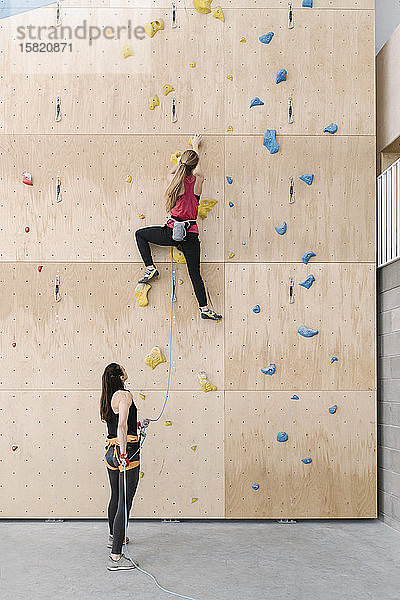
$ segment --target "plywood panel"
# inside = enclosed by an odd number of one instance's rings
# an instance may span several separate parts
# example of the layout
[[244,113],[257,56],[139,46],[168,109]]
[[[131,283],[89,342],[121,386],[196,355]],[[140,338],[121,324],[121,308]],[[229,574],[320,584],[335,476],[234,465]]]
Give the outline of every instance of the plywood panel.
[[[144,362],[145,356],[155,346],[160,346],[167,358],[169,350],[170,320],[170,274],[168,265],[160,268],[161,277],[149,292],[149,307],[139,308],[133,292],[143,269],[138,263],[113,265],[99,264],[44,264],[40,273],[37,264],[23,263],[16,265],[3,263],[1,270],[2,323],[1,348],[2,371],[0,381],[1,389],[91,389],[96,386],[106,365],[110,362],[123,362],[132,378],[128,385],[161,390],[166,387],[168,364],[163,362],[153,372]],[[214,322],[202,320],[185,265],[175,265],[176,278],[184,282],[177,286],[173,320],[173,356],[171,390],[199,390],[197,372],[205,370],[214,384],[223,390],[223,326]],[[224,266],[206,264],[202,270],[205,282],[216,309],[222,309],[224,304]],[[61,302],[54,303],[54,281],[59,269]]]
[[[225,370],[225,385],[227,390],[291,390],[295,389],[344,390],[375,390],[375,302],[374,298],[375,270],[374,265],[302,264],[252,265],[225,265],[226,279],[225,340],[226,355]],[[319,334],[311,338],[303,338],[296,332],[301,325],[318,330]],[[311,273],[317,279],[309,290],[298,285]],[[262,374],[260,370],[270,363],[276,364],[276,373],[271,376]],[[294,282],[294,303],[289,303],[290,276]],[[259,314],[255,314],[252,309],[257,304],[261,306]],[[330,360],[334,355],[340,360],[331,364]]]
[[[303,10],[296,12],[296,28],[287,29],[287,11],[271,9],[267,11],[226,11],[229,21],[225,35],[225,71],[234,75],[233,82],[227,81],[225,98],[227,119],[237,133],[264,133],[265,129],[275,129],[281,134],[299,134],[322,135],[323,129],[333,121],[339,126],[337,135],[350,134],[375,134],[374,75],[375,52],[374,47],[374,11]],[[288,71],[287,81],[276,85],[276,71],[283,67]],[[270,31],[276,34],[268,46],[259,42],[259,36]],[[288,100],[292,93],[294,124],[288,124]],[[250,108],[250,101],[257,96],[266,104]],[[246,37],[247,43],[240,43],[240,37]]]
[[[82,136],[48,136],[18,135],[0,137],[0,193],[1,197],[0,216],[3,239],[7,241],[1,249],[2,260],[110,261],[141,261],[134,236],[136,229],[152,225],[163,225],[167,218],[163,196],[166,185],[166,173],[171,166],[170,157],[173,152],[187,148],[188,136],[145,136],[133,135],[109,137],[104,135]],[[215,136],[206,136],[201,163],[207,178],[203,187],[203,197],[215,199],[218,203],[204,220],[199,219],[200,238],[202,243],[202,261],[223,261],[223,170],[224,152],[222,140]],[[169,261],[169,252],[155,248],[154,257],[159,262]],[[22,184],[22,174],[25,170],[31,172],[34,184],[32,188]],[[56,178],[61,176],[62,202],[56,203]],[[132,184],[126,182],[127,174],[133,178]],[[24,232],[26,226],[30,227],[29,233]]]
[[[84,392],[52,392],[36,390],[32,392],[0,392],[0,413],[2,417],[3,431],[0,437],[1,458],[0,463],[2,498],[0,516],[12,518],[106,518],[109,496],[109,483],[103,459],[106,424],[99,423],[99,390]],[[151,425],[141,453],[141,466],[144,476],[140,481],[130,518],[175,517],[224,517],[223,395],[213,392],[206,394],[202,391],[193,393],[175,392],[171,394],[166,412],[161,420]],[[140,417],[156,418],[161,410],[164,398],[162,393],[144,390],[146,397],[143,402],[134,394]],[[164,418],[172,421],[172,427],[165,427]],[[197,502],[191,502],[191,498],[198,498]],[[196,451],[191,450],[191,446],[197,446]]]
[[[375,431],[376,427],[375,394],[366,392],[311,392],[297,391],[300,401],[292,401],[288,392],[225,392],[226,409],[225,420],[226,516],[233,518],[310,518],[318,514],[321,518],[376,517],[376,450]],[[288,433],[288,441],[281,443],[276,440],[279,430]],[[327,408],[336,404],[338,408],[335,414],[330,414]],[[302,464],[301,458],[312,458],[312,464]],[[253,483],[260,484],[257,491],[252,488]]]
[[[317,261],[333,261],[350,262],[375,260],[375,170],[370,168],[372,158],[375,154],[375,136],[306,137],[302,136],[283,136],[279,138],[280,150],[278,154],[270,155],[262,144],[262,137],[239,136],[226,140],[226,175],[233,177],[232,185],[225,183],[225,258],[232,250],[236,255],[230,260],[240,262],[285,262],[298,261],[305,250],[313,250],[317,255]],[[315,174],[311,187],[298,178],[304,174]],[[290,175],[294,183],[295,203],[289,204]],[[278,236],[274,228],[281,225],[287,222],[287,234]]]

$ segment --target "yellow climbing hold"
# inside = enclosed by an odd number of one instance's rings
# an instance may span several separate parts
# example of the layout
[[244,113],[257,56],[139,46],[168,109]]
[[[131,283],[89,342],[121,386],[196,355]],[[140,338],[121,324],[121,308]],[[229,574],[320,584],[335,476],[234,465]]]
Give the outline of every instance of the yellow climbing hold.
[[168,84],[165,84],[162,89],[163,94],[166,96],[170,93],[170,92],[175,91],[175,87],[174,89],[171,85]]
[[230,125],[228,126],[226,131],[229,132],[233,132],[233,126]]
[[150,110],[154,110],[156,106],[159,106],[159,99],[158,95],[154,95],[149,101],[149,108]]
[[144,307],[148,305],[148,300],[147,295],[150,289],[151,289],[151,285],[147,283],[140,283],[136,286],[135,291],[135,295],[138,301],[139,308],[140,307]]
[[216,6],[212,16],[222,21],[223,22],[225,22],[225,20],[222,8],[220,7],[222,6]]
[[139,219],[145,219],[145,215],[144,214],[140,214],[138,215]]
[[141,393],[139,393],[138,396],[140,400],[144,401],[145,399],[145,394]]
[[234,252],[230,252],[228,256],[228,258],[232,258],[236,255],[235,254]]
[[226,74],[226,78],[231,81],[233,81],[233,76],[232,74],[228,74],[227,76]]
[[143,479],[144,475],[144,473],[145,472],[141,471],[139,473],[139,478],[142,479]]
[[144,29],[147,34],[152,38],[159,30],[164,30],[164,21],[161,19],[158,20],[150,22],[152,23],[147,23],[144,25]]
[[191,500],[191,504],[192,504],[198,501],[199,499],[200,498],[192,497]]
[[164,421],[164,425],[167,426],[172,426],[172,421],[166,420],[168,421]]
[[199,217],[203,219],[207,218],[207,213],[211,211],[213,207],[217,204],[218,200],[205,199],[201,199],[199,203],[198,214]]
[[203,14],[209,14],[211,11],[211,6],[212,0],[193,0],[193,4],[196,9],[199,12]]
[[178,156],[179,158],[182,154],[182,151],[178,150],[178,151],[172,154],[171,153],[170,162],[171,162],[176,165],[178,161]]
[[159,347],[154,347],[151,351],[145,358],[145,363],[149,366],[154,370],[157,365],[161,363],[166,362],[166,359],[162,353]]
[[189,63],[189,67],[194,68],[196,67],[196,63],[193,61]]
[[132,48],[128,45],[126,45],[123,47],[122,54],[124,59],[128,58],[129,56],[133,56],[133,52]]
[[246,43],[246,41],[247,41],[245,37],[241,37],[240,40],[241,43]]
[[184,283],[182,279],[178,279],[178,284],[181,285]]
[[191,446],[191,449],[194,453],[197,449],[197,445],[193,445],[195,446]]
[[186,264],[186,260],[184,255],[183,252],[182,252],[175,247],[173,247],[173,261],[176,263],[182,264]]
[[132,177],[129,175],[128,175],[125,180],[127,183],[131,183],[132,181]]
[[206,372],[203,371],[198,373],[198,380],[204,392],[216,391],[217,387],[211,384],[209,380],[208,379]]

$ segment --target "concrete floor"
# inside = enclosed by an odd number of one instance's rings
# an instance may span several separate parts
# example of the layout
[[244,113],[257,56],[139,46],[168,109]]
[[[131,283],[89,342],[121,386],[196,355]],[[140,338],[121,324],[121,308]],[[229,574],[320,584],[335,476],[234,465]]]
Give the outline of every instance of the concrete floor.
[[[133,541],[129,546],[132,557],[138,561],[141,567],[153,573],[164,587],[199,600],[314,600],[381,600],[400,600],[400,534],[379,521],[306,521],[283,525],[273,521],[257,522],[191,522],[171,523],[131,521],[128,533]],[[2,521],[3,556],[0,574],[0,596],[2,600],[126,600],[163,600],[174,597],[159,590],[149,578],[137,571],[113,573],[106,570],[108,551],[105,543],[108,533],[105,521],[76,521],[59,523]]]

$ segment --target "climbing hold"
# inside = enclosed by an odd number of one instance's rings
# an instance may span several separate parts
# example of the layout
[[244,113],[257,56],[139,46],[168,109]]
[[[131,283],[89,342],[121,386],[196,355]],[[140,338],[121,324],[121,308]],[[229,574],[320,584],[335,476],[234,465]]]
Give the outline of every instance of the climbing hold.
[[328,409],[330,414],[335,414],[337,410],[337,405],[334,405],[332,406]]
[[312,8],[313,6],[313,0],[303,0],[302,3],[302,7],[307,7]]
[[333,363],[338,361],[338,358],[335,356],[333,356],[330,360],[330,364],[334,364]]
[[175,87],[174,89],[171,85],[167,84],[164,84],[166,85],[163,85],[162,91],[165,96],[167,96],[170,92],[175,91]]
[[231,74],[227,74],[226,77],[228,80],[233,81],[233,75]]
[[184,283],[182,279],[178,279],[178,284],[181,285]]
[[282,68],[278,70],[276,76],[276,84],[278,84],[283,81],[286,81],[287,77],[287,70],[283,68]]
[[204,392],[216,391],[217,387],[211,384],[209,380],[208,379],[206,372],[203,371],[198,373],[197,377],[200,384]]
[[189,67],[191,68],[195,68],[196,67],[196,63],[193,61],[189,63]]
[[203,219],[207,218],[207,215],[217,203],[218,202],[217,200],[207,199],[201,199],[198,206],[198,216]]
[[252,310],[253,310],[253,312],[257,314],[260,313],[260,304],[259,306],[258,304],[254,306]]
[[227,176],[226,179],[228,183],[228,184],[232,184],[233,182],[233,178],[229,176]]
[[150,289],[151,289],[151,285],[147,283],[140,283],[136,286],[135,291],[135,295],[138,301],[139,308],[140,307],[144,307],[148,305],[148,299],[147,295]]
[[132,48],[128,45],[126,45],[123,47],[122,54],[124,59],[128,58],[129,56],[133,56],[133,52]]
[[299,400],[299,396],[297,394],[293,394],[293,397],[292,395],[291,400]]
[[12,451],[15,452],[18,448],[18,446],[17,445],[13,445],[12,447]]
[[339,129],[338,128],[337,124],[333,123],[332,123],[325,127],[323,131],[324,132],[328,132],[332,134],[337,133],[335,132]]
[[315,277],[311,274],[301,283],[299,283],[299,285],[307,289],[308,289],[311,287],[315,280]]
[[171,162],[176,165],[178,161],[178,158],[182,155],[182,151],[179,150],[172,154],[171,153],[170,162]]
[[149,108],[150,110],[154,110],[156,106],[159,106],[159,99],[157,95],[154,95],[149,101]]
[[303,464],[308,464],[312,463],[312,458],[310,457],[306,457],[308,458],[301,459],[301,462],[305,463]]
[[168,420],[166,420],[165,422],[164,420],[164,425],[168,427],[168,426],[172,426],[172,421]]
[[151,351],[145,358],[145,363],[149,366],[154,370],[157,365],[161,363],[166,362],[166,359],[162,353],[159,347],[153,347]]
[[250,107],[251,108],[255,106],[260,106],[264,105],[264,101],[263,103],[258,97],[256,97],[251,100]]
[[228,204],[230,205],[228,206],[232,208],[234,205],[234,203],[230,201],[229,202]]
[[233,132],[233,126],[230,125],[228,126],[226,131],[229,132]]
[[138,217],[140,219],[145,219],[145,215],[143,214],[139,214]]
[[274,33],[273,32],[269,32],[259,37],[259,41],[264,44],[269,44],[272,39],[274,35]]
[[257,490],[258,490],[260,486],[259,485],[258,483],[253,483],[252,485],[252,489]]
[[225,20],[222,8],[220,7],[222,6],[216,6],[212,16],[222,21],[223,22],[225,22]]
[[246,242],[244,241],[242,241],[242,245],[245,246],[246,244]]
[[191,504],[192,504],[198,501],[199,499],[200,498],[192,497],[191,500]]
[[43,266],[41,265],[39,266],[38,267],[38,271],[41,272],[43,268]]
[[145,394],[141,393],[139,393],[138,396],[140,400],[144,401],[145,399]]
[[186,264],[186,260],[184,255],[182,251],[178,250],[178,248],[174,247],[173,248],[173,261],[180,264]]
[[197,448],[197,445],[193,445],[195,446],[191,446],[191,450],[194,452],[196,452]]
[[266,375],[273,375],[276,371],[276,364],[274,363],[270,363],[269,366],[263,369],[261,369],[261,372]]
[[285,221],[282,226],[275,226],[275,231],[280,235],[284,235],[286,233],[287,229],[287,224]]
[[277,153],[279,149],[279,145],[276,139],[276,130],[266,130],[263,137],[263,145],[268,149],[271,154]]
[[193,4],[195,9],[199,12],[203,14],[209,14],[211,11],[211,4],[213,0],[193,0]]
[[313,181],[314,177],[314,175],[312,174],[305,174],[301,176],[299,176],[299,179],[303,180],[307,185],[311,185]]
[[132,178],[129,174],[125,179],[125,180],[127,183],[131,183],[132,182]]
[[298,332],[301,336],[309,338],[314,336],[318,334],[319,333],[318,330],[308,328],[303,325],[302,325],[298,328]]
[[27,185],[32,186],[33,186],[32,177],[32,175],[28,172],[23,172],[23,178],[22,182]]
[[15,343],[17,342],[12,342],[12,347],[14,347],[15,348],[17,344]]
[[241,43],[246,43],[247,41],[245,37],[241,37],[240,40]]
[[277,439],[278,442],[286,442],[288,439],[288,434],[285,432],[278,432]]
[[142,479],[143,479],[144,475],[144,473],[145,472],[141,471],[139,473],[139,478]]
[[164,30],[164,21],[161,19],[148,23],[146,23],[143,27],[145,31],[151,38],[160,30]]
[[229,252],[228,257],[229,258],[231,259],[232,258],[236,255],[235,254],[234,252]]
[[26,227],[25,228],[25,232],[28,233],[29,233],[30,229],[28,226]]
[[302,260],[304,264],[308,264],[310,258],[317,256],[316,255],[314,252],[310,251],[303,253],[302,258]]

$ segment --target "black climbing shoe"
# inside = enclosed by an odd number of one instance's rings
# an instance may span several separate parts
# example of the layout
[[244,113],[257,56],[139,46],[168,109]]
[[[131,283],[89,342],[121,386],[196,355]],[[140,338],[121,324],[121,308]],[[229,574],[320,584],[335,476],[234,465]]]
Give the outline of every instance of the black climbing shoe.
[[209,319],[213,320],[218,321],[222,319],[222,315],[218,315],[216,312],[211,309],[206,309],[208,310],[201,310],[201,318],[204,319]]
[[154,267],[147,267],[145,271],[144,277],[137,282],[140,283],[147,283],[150,279],[155,278],[159,276],[159,274],[158,270]]

